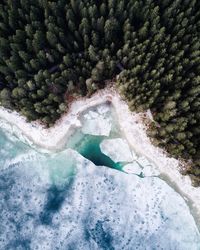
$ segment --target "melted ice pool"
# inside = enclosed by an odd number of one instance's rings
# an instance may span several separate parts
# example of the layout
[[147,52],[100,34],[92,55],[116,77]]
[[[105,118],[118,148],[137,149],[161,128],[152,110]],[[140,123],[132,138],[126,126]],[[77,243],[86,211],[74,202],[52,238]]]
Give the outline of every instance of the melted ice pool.
[[72,135],[67,141],[64,150],[56,153],[45,154],[26,145],[11,133],[0,130],[0,241],[0,249],[14,250],[18,249],[65,250],[71,249],[84,250],[106,249],[128,250],[143,249],[152,250],[162,249],[171,250],[200,250],[200,236],[196,224],[184,199],[164,181],[159,178],[159,174],[154,166],[147,161],[144,157],[136,155],[122,136],[117,124],[112,106],[102,105],[89,110],[81,115],[82,127],[76,129]]

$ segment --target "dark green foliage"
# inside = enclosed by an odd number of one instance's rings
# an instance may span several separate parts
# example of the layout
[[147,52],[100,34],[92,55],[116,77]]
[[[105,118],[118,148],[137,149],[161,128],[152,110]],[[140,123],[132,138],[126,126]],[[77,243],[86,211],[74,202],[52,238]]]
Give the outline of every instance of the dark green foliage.
[[200,2],[196,0],[157,0],[104,0],[100,1],[94,0],[64,0],[49,1],[45,0],[20,0],[10,1],[2,0],[0,7],[0,101],[3,106],[19,111],[30,120],[40,119],[47,124],[52,124],[66,109],[69,100],[73,97],[90,94],[96,90],[105,86],[105,80],[111,79],[117,75],[117,87],[122,95],[127,101],[132,110],[142,111],[151,108],[157,126],[152,125],[151,133],[159,141],[159,145],[165,147],[171,154],[188,159],[193,159],[194,165],[187,171],[196,181],[200,179],[200,64]]

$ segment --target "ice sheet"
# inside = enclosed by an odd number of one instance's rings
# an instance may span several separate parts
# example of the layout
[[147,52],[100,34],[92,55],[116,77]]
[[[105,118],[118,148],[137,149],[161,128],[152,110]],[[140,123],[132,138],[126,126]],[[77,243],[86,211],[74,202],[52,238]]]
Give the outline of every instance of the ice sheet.
[[[0,241],[1,249],[47,249],[51,250],[58,249],[114,249],[118,250],[125,249],[156,249],[199,250],[200,237],[193,218],[183,198],[163,181],[156,177],[152,178],[142,178],[104,167],[97,167],[74,151],[67,150],[52,157],[45,156],[40,165],[36,162],[28,163],[24,160],[23,165],[16,165],[12,168],[8,168],[0,173],[0,206],[1,210],[0,219],[1,223],[0,230]],[[59,174],[57,174],[55,162],[60,156],[61,160],[57,166]],[[66,174],[66,167],[75,169],[70,173]],[[57,185],[60,179],[64,185]],[[56,174],[56,182],[52,175]]]

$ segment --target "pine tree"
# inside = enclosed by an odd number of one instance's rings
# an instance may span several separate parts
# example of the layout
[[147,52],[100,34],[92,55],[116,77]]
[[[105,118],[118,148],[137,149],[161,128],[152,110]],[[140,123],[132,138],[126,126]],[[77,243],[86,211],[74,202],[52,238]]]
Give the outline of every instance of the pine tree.
[[116,79],[116,87],[127,102],[131,110],[138,111],[145,111],[149,107],[154,115],[155,124],[160,126],[153,126],[149,133],[155,137],[156,144],[163,147],[174,156],[193,160],[193,164],[188,172],[194,179],[195,183],[199,184],[200,152],[199,128],[200,124],[200,87],[199,73],[200,69],[200,53],[199,30],[200,21],[199,2],[195,0],[136,1],[124,0],[90,1],[74,1],[21,0],[13,1],[9,0],[0,3],[0,105],[19,111],[29,119],[39,119],[51,125],[66,109],[67,105],[66,97],[85,95],[89,95],[105,85],[105,80]]

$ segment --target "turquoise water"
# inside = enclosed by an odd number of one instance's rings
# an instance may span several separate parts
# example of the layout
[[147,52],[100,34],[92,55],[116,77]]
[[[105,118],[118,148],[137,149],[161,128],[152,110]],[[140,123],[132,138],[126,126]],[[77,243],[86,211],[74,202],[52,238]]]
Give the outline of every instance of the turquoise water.
[[73,148],[75,150],[83,156],[92,162],[97,166],[104,166],[109,167],[115,169],[122,170],[122,168],[124,164],[119,162],[115,162],[110,158],[106,155],[101,152],[100,148],[100,144],[106,137],[101,136],[85,135],[86,136],[82,136],[81,139]]
[[[107,137],[85,134],[78,128],[66,143],[66,147],[58,153],[42,153],[19,140],[16,136],[11,133],[0,130],[0,243],[0,249],[5,250],[26,249],[47,249],[52,250],[57,249],[62,250],[75,249],[79,250],[108,249],[127,250],[142,249],[152,250],[157,249],[200,250],[200,236],[194,220],[187,205],[182,197],[177,193],[166,183],[157,177],[139,178],[138,176],[124,173],[121,168],[127,163],[115,162],[101,151],[99,145]],[[121,135],[114,125],[109,137],[115,138]]]

